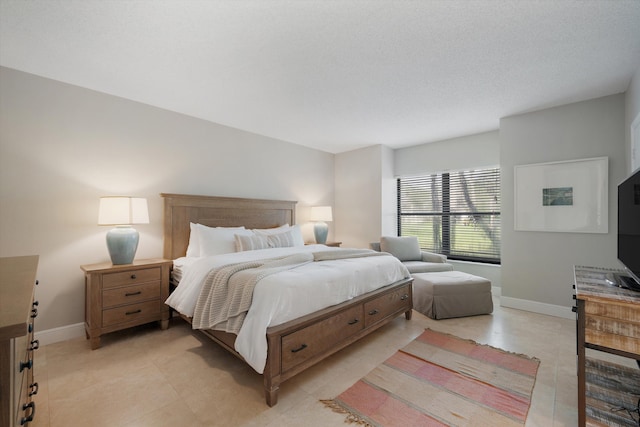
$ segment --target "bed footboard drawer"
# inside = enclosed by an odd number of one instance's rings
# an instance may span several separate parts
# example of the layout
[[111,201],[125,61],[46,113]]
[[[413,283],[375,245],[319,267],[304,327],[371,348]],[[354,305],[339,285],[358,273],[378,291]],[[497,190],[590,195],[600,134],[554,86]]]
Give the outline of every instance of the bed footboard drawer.
[[410,283],[392,292],[387,293],[364,304],[365,326],[367,327],[385,319],[393,313],[411,309],[411,283]]
[[334,316],[312,325],[282,337],[282,371],[284,372],[313,357],[322,353],[339,342],[353,335],[362,330],[364,326],[362,306],[357,306],[346,310]]

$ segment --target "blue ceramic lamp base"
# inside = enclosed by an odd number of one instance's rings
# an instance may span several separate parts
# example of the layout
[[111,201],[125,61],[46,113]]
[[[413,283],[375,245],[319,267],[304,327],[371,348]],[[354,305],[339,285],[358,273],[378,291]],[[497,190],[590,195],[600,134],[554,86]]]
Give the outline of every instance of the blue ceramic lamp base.
[[107,245],[111,260],[113,265],[132,264],[137,248],[139,240],[139,233],[133,228],[129,226],[119,226],[112,229],[107,233],[106,238]]
[[325,244],[327,239],[328,231],[328,226],[326,223],[322,222],[316,222],[314,228],[314,232],[316,243],[321,244]]

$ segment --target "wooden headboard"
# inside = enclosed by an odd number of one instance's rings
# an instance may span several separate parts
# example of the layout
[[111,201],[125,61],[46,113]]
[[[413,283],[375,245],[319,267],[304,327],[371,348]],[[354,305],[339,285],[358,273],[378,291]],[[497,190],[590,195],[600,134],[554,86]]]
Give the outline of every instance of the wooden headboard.
[[222,197],[174,194],[161,193],[164,200],[164,245],[163,256],[167,259],[174,259],[185,256],[189,240],[191,222],[213,227],[219,226],[224,227],[245,226],[247,228],[271,228],[286,224],[295,225],[295,201],[287,201]]

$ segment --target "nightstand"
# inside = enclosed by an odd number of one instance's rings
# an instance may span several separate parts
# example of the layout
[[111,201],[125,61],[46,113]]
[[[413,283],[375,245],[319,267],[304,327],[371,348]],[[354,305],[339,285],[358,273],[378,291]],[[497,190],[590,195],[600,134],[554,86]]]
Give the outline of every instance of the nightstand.
[[169,307],[164,303],[169,294],[169,279],[172,261],[163,259],[150,259],[146,260],[134,260],[133,264],[114,265],[110,262],[80,266],[85,274],[85,331],[87,339],[90,339],[91,348],[96,349],[100,347],[100,337],[104,334],[155,321],[159,321],[162,329],[167,329],[169,320]]

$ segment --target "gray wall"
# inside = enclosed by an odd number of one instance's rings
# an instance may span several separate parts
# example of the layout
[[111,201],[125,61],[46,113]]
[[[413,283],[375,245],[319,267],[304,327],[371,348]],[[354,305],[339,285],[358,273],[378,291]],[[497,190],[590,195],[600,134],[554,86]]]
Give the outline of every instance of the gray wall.
[[635,119],[640,120],[640,66],[636,71],[633,77],[626,93],[625,124],[627,147],[627,155],[629,167],[629,174],[634,170],[640,168],[640,138],[636,138],[635,143],[635,168],[631,167],[632,161],[632,141],[630,129]]
[[335,155],[335,229],[336,234],[343,243],[343,247],[360,247],[367,248],[369,243],[379,239],[382,227],[383,197],[382,191],[383,169],[383,160],[388,148],[378,145],[341,153]]
[[497,130],[478,134],[414,146],[395,150],[395,176],[407,176],[475,168],[496,167],[500,164],[499,132]]
[[[502,305],[571,317],[573,265],[584,265],[620,268],[616,256],[617,228],[616,211],[617,199],[616,189],[618,183],[626,176],[627,164],[625,136],[625,96],[621,94],[504,118],[500,121],[500,155],[502,186],[502,273]],[[609,229],[607,234],[565,233],[514,231],[514,166],[518,165],[591,158],[604,156],[609,157]]]
[[331,154],[219,125],[115,97],[0,67],[0,256],[40,254],[38,298],[41,303],[38,330],[77,325],[84,321],[84,279],[79,265],[109,260],[105,242],[106,227],[97,226],[98,197],[105,195],[130,195],[148,198],[151,224],[136,226],[141,235],[137,258],[158,257],[162,256],[162,217],[161,192],[293,200],[298,200],[298,223],[304,223],[308,217],[308,205],[333,205],[334,158]]

